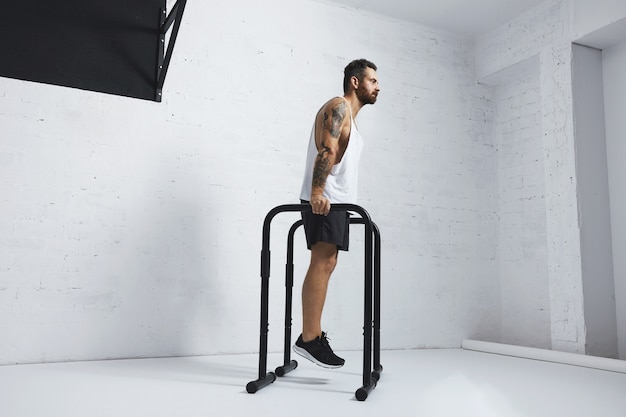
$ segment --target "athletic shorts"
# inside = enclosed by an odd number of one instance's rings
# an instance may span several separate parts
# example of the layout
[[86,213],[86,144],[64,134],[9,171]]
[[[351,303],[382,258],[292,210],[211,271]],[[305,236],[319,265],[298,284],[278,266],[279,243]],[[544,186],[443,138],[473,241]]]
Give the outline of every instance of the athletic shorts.
[[[339,250],[348,251],[349,242],[350,216],[348,211],[331,210],[327,216],[314,214],[310,211],[301,213],[307,242],[308,250],[316,243],[320,241],[335,244]],[[308,204],[309,201],[301,200],[302,204]]]

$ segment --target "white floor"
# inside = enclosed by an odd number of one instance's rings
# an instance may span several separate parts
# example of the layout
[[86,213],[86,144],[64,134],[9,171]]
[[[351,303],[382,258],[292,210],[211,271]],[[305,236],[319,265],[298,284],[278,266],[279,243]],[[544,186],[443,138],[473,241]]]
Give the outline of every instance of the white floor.
[[[626,417],[626,374],[457,349],[445,350],[385,351],[380,355],[384,371],[377,387],[364,402],[356,401],[354,393],[362,381],[360,352],[342,352],[348,363],[340,370],[324,370],[302,359],[297,369],[255,394],[248,394],[244,386],[258,374],[258,355],[248,355],[132,360],[8,366],[0,367],[0,417],[137,417],[244,416],[375,416],[400,417],[405,416],[522,417]],[[281,355],[270,355],[268,363],[271,370],[282,363]]]

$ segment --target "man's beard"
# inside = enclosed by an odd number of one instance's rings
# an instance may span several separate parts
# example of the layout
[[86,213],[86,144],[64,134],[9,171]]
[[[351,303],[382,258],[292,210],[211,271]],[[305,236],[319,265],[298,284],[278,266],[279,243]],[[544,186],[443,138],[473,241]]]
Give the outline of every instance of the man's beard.
[[376,102],[377,98],[377,93],[375,92],[368,93],[368,92],[357,88],[356,93],[357,97],[364,105],[367,104],[373,104]]

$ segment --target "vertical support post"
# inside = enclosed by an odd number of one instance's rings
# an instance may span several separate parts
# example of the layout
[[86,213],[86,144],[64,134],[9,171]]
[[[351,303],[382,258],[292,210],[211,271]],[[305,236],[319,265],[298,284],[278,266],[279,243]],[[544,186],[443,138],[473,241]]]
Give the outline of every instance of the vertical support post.
[[297,220],[291,227],[288,234],[287,242],[285,292],[285,306],[284,339],[284,350],[283,365],[276,368],[275,372],[277,376],[281,377],[296,368],[298,364],[296,360],[291,360],[291,352],[290,348],[291,342],[292,317],[294,270],[293,257],[294,235],[296,230],[303,224],[303,220]]
[[357,400],[364,401],[375,387],[378,379],[372,378],[371,368],[372,370],[372,305],[373,297],[372,293],[373,287],[372,270],[373,258],[372,260],[373,246],[372,238],[373,232],[372,223],[369,218],[365,219],[365,263],[364,267],[365,271],[364,296],[363,349],[363,386],[358,389],[355,393]]
[[271,252],[270,251],[270,223],[275,213],[270,212],[266,217],[263,225],[261,259],[261,303],[260,326],[259,351],[259,360],[258,379],[247,384],[246,389],[248,393],[255,393],[276,380],[276,374],[267,371],[268,335],[269,329],[269,289],[270,267]]
[[363,367],[363,384],[367,385],[371,384],[371,376],[370,372],[371,368],[372,352],[372,293],[373,289],[372,282],[372,254],[373,250],[372,235],[372,225],[365,223],[365,274],[364,297],[364,344]]
[[260,346],[259,348],[261,360],[259,368],[259,378],[265,378],[267,367],[267,343],[269,328],[269,289],[270,267],[270,262],[271,254],[269,248],[264,247],[261,253],[261,310],[260,333]]
[[372,223],[374,234],[374,314],[374,345],[373,349],[374,355],[374,368],[373,377],[379,379],[383,369],[380,360],[380,328],[381,314],[380,310],[381,294],[381,279],[380,275],[381,269],[381,242],[379,229],[375,223]]

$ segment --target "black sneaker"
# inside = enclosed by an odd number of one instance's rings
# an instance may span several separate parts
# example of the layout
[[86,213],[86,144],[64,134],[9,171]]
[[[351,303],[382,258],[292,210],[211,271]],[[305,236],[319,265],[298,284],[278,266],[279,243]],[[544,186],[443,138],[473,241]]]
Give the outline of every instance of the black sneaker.
[[333,369],[343,367],[345,360],[335,355],[330,346],[329,345],[326,333],[322,332],[322,336],[315,339],[309,342],[303,342],[302,335],[300,335],[292,349],[300,355],[321,367]]

